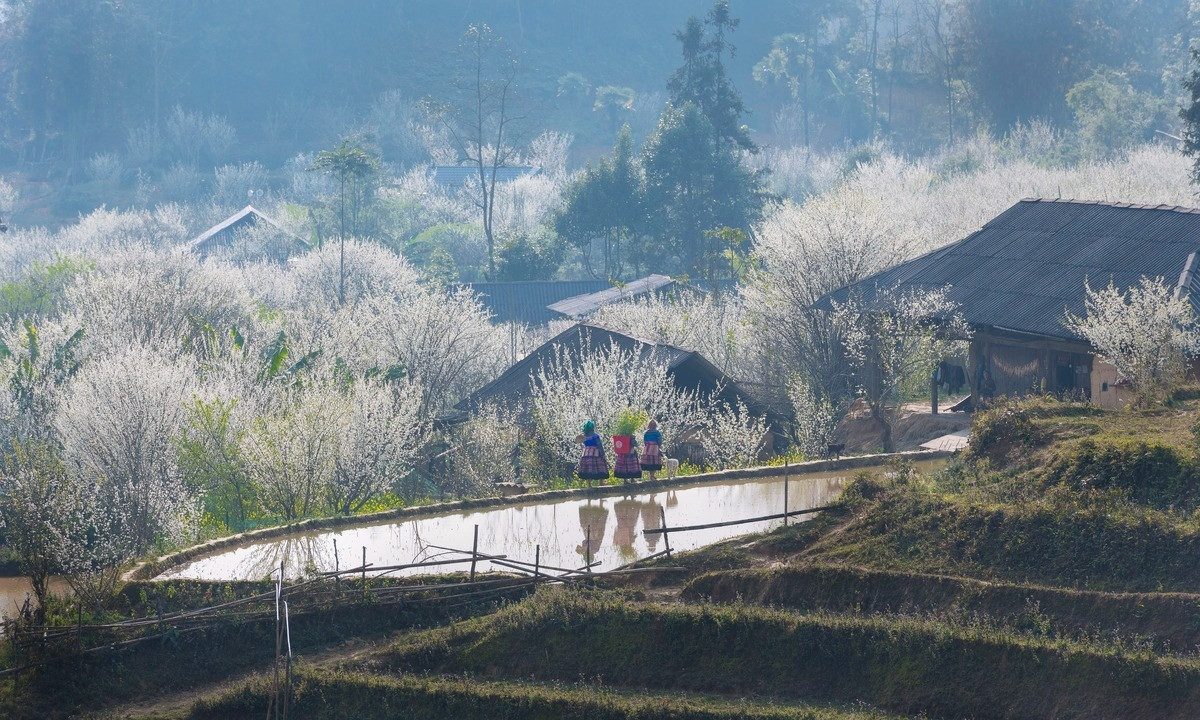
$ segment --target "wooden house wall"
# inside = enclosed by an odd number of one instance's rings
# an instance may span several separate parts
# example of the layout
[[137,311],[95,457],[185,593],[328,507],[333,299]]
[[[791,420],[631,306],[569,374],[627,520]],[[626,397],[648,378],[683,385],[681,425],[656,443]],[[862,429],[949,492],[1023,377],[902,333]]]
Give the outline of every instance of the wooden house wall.
[[1090,398],[1093,391],[1092,375],[1093,358],[1090,346],[1083,343],[1012,332],[989,326],[978,327],[970,344],[968,378],[972,389],[977,388],[980,368],[990,369],[996,387],[996,396],[1021,396],[1036,392],[1060,394],[1077,393]]

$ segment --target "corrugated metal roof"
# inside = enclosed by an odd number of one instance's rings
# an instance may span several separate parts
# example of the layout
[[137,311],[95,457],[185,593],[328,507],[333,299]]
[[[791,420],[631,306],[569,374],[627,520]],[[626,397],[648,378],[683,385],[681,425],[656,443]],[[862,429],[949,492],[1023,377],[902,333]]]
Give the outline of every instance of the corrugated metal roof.
[[[478,167],[470,166],[432,166],[429,172],[430,177],[435,183],[449,187],[459,187],[469,182],[478,181],[479,175]],[[496,167],[495,174],[498,183],[510,182],[526,175],[536,174],[541,169],[533,166]],[[490,175],[491,171],[489,168],[486,172]]]
[[290,237],[296,242],[306,248],[311,247],[309,242],[288,232],[272,219],[251,205],[247,205],[241,210],[218,223],[187,243],[188,250],[202,254],[210,253],[214,246],[232,243],[234,231],[242,227],[253,227],[259,222],[263,222],[269,225],[277,231]]
[[567,298],[549,305],[550,310],[573,319],[581,319],[596,311],[601,306],[635,297],[644,294],[661,290],[675,283],[669,276],[653,274],[643,278],[631,281],[619,287],[610,287],[604,290]]
[[478,295],[481,303],[492,312],[494,322],[504,323],[513,322],[530,325],[542,325],[562,316],[547,307],[551,304],[576,295],[596,292],[611,286],[605,280],[572,280],[568,281],[529,281],[469,283],[455,286],[472,290]]
[[[836,291],[821,300],[826,307],[831,299],[843,303],[853,291],[870,301],[877,289],[897,286],[935,288],[950,285],[949,297],[956,302],[967,321],[975,325],[993,325],[1045,336],[1077,339],[1061,325],[1066,311],[1083,316],[1085,278],[1094,287],[1105,285],[1111,280],[1122,289],[1136,283],[1144,276],[1177,283],[1190,253],[1200,250],[1200,210],[1170,206],[1146,206],[1110,203],[1028,199],[1019,202],[967,238]],[[1200,310],[1200,294],[1191,293],[1192,304]]]

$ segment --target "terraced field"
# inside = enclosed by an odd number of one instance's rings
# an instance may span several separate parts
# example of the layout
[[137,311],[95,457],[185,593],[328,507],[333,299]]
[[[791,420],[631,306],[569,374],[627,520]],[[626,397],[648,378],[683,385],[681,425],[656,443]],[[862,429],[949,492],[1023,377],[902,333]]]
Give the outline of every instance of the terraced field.
[[[1196,400],[1177,399],[1172,407],[1151,413],[1102,413],[1086,406],[1037,401],[997,408],[976,418],[973,451],[939,473],[921,476],[900,465],[888,477],[859,477],[834,508],[808,523],[661,560],[655,572],[530,592],[459,608],[361,608],[299,627],[290,708],[293,717],[318,718],[964,718],[1193,718],[1200,713],[1200,527],[1196,514],[1200,474],[1192,428],[1197,418]],[[262,642],[241,635],[209,640],[242,653],[222,669],[221,654],[161,646],[138,658],[129,653],[89,664],[89,683],[72,694],[71,713],[106,703],[109,716],[152,718],[263,718],[277,693]],[[122,700],[110,691],[115,681],[133,676],[148,678]],[[164,678],[171,663],[196,677],[169,682]],[[68,714],[65,707],[42,703],[44,714]],[[124,675],[107,669],[114,658],[126,668]]]

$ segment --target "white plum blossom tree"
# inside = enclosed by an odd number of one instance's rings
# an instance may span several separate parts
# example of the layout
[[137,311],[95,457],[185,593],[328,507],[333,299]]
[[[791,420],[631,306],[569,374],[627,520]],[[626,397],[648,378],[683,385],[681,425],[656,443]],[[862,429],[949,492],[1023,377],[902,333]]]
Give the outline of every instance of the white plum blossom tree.
[[610,344],[594,346],[587,340],[578,354],[560,345],[552,359],[534,372],[532,399],[533,415],[539,437],[545,440],[560,458],[569,461],[578,460],[581,447],[574,441],[585,421],[592,420],[611,454],[611,431],[619,411],[628,408],[645,410],[650,417],[658,420],[664,439],[664,449],[669,450],[689,432],[703,425],[704,417],[698,392],[679,388],[674,382],[665,356],[654,352],[639,353]]
[[1064,322],[1066,327],[1086,340],[1129,381],[1138,405],[1146,405],[1162,400],[1169,390],[1184,378],[1187,361],[1200,351],[1200,331],[1190,299],[1159,278],[1151,279],[1143,276],[1137,284],[1123,291],[1115,287],[1111,279],[1107,287],[1094,288],[1085,280],[1085,315],[1081,317],[1067,311]]
[[186,402],[192,398],[196,382],[195,368],[186,358],[170,359],[141,344],[133,344],[92,360],[68,382],[52,423],[71,470],[102,480],[104,499],[118,515],[120,530],[138,552],[150,549],[159,539],[179,543],[190,536],[198,518],[198,502],[179,474],[177,438],[187,419]]
[[518,421],[514,412],[495,404],[485,404],[474,410],[467,421],[454,428],[453,435],[454,449],[448,456],[450,490],[459,496],[488,491],[496,482],[512,482],[516,480],[516,468],[514,462],[518,444]]
[[751,466],[759,459],[768,438],[768,427],[765,417],[753,414],[740,399],[732,405],[724,402],[717,402],[707,409],[703,425],[704,445],[708,464],[717,469]]
[[904,399],[922,390],[939,362],[956,351],[971,335],[970,329],[954,302],[948,298],[949,287],[930,289],[877,288],[869,302],[853,296],[844,304],[835,306],[834,314],[845,329],[846,351],[854,371],[857,391],[883,430],[883,448],[887,453],[895,450],[891,432],[901,410]]
[[345,391],[349,396],[345,414],[340,420],[340,437],[331,475],[326,484],[327,501],[331,510],[343,514],[355,512],[391,488],[410,471],[427,433],[428,421],[420,411],[419,388],[407,381],[389,383],[379,380],[361,380]]
[[326,484],[332,475],[338,458],[340,427],[349,411],[348,397],[335,388],[323,386],[318,388],[289,390],[280,406],[266,412],[255,420],[241,439],[241,453],[246,471],[260,494],[260,501],[264,509],[290,522],[314,513],[324,503]]

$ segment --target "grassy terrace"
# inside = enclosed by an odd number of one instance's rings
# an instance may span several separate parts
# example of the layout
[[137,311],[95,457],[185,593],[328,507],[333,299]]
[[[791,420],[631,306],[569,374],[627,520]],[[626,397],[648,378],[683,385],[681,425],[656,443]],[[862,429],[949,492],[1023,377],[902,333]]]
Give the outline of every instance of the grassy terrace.
[[[297,716],[321,718],[423,717],[604,718],[1191,718],[1200,712],[1200,520],[1200,461],[1193,427],[1200,416],[1200,402],[1190,393],[1153,412],[1101,412],[1086,406],[1040,400],[1004,405],[976,417],[972,451],[933,475],[918,475],[899,465],[888,477],[859,477],[834,510],[802,524],[662,561],[677,570],[564,588],[550,587],[466,606],[361,606],[307,619],[292,628],[298,656],[294,700]],[[25,683],[15,699],[7,685],[4,712],[53,716],[93,709],[129,718],[263,718],[271,692],[269,630],[217,632],[203,644],[163,642],[66,664]],[[173,608],[262,588],[174,584]],[[164,588],[144,583],[125,592],[128,614],[147,614]]]

